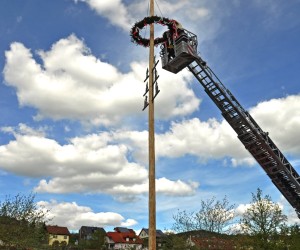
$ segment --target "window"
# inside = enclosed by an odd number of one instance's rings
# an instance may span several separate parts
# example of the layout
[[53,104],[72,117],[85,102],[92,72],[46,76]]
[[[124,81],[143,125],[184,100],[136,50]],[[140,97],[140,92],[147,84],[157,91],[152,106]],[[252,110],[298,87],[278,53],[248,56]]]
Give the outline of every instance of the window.
[[57,235],[53,235],[53,238],[57,238]]
[[67,236],[65,234],[64,239],[67,239]]

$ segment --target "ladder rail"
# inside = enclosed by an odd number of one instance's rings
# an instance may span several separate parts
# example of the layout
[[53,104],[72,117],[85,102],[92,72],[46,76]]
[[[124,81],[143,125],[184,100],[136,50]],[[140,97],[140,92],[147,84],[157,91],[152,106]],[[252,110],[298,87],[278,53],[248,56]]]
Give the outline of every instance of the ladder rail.
[[249,113],[244,109],[233,95],[225,86],[210,68],[206,64],[198,55],[191,64],[187,66],[203,87],[205,91],[221,111],[223,116],[237,134],[238,139],[242,142],[245,147],[261,166],[270,178],[274,184],[295,210],[300,219],[300,176],[269,136],[268,133],[264,132]]

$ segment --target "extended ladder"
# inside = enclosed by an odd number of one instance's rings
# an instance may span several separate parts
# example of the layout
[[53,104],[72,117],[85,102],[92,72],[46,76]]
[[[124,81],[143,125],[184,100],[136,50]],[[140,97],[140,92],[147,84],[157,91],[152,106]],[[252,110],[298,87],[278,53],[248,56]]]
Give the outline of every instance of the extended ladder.
[[188,66],[189,69],[194,75],[210,97],[221,111],[223,116],[235,131],[239,139],[245,147],[262,167],[275,185],[295,210],[300,219],[300,177],[296,171],[268,135],[268,133],[264,132],[255,121],[248,112],[243,109],[243,108],[229,90],[225,87],[214,73],[199,56]]

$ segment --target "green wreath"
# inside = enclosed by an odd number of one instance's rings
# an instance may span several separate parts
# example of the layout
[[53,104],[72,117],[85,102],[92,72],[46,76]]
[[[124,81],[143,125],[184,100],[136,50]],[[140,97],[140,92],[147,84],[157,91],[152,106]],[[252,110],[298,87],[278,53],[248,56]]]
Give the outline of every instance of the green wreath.
[[[136,45],[141,45],[145,47],[149,47],[150,45],[150,40],[145,38],[142,38],[139,33],[140,30],[144,28],[144,27],[153,23],[159,24],[165,26],[167,26],[171,34],[176,34],[177,29],[176,26],[176,21],[171,19],[166,18],[157,16],[153,16],[149,17],[146,17],[142,20],[134,24],[134,25],[131,29],[130,33],[131,39],[132,42],[138,44]],[[167,38],[163,37],[159,37],[154,39],[154,45],[156,46],[162,43],[167,41]]]

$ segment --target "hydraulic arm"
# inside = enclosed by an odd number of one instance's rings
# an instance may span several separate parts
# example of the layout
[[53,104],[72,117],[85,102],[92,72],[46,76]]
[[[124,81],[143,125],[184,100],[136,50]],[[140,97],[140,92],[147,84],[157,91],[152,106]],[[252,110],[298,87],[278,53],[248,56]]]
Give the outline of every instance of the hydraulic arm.
[[195,56],[195,60],[190,64],[188,66],[189,69],[204,88],[206,92],[220,110],[223,116],[231,126],[237,134],[238,137],[245,147],[262,167],[275,185],[295,210],[300,219],[300,179],[299,175],[268,135],[268,133],[264,132],[255,121],[248,112],[243,109],[243,108],[229,90],[225,87],[214,73],[199,56]]
[[198,81],[204,88],[206,92],[220,110],[223,116],[237,134],[237,136],[245,147],[261,166],[275,185],[295,210],[300,219],[300,179],[299,175],[268,135],[269,134],[263,131],[252,117],[239,103],[229,90],[224,86],[220,80],[197,53],[197,36],[188,30],[184,30],[179,37],[176,37],[173,42],[174,46],[175,57],[170,59],[167,47],[163,43],[160,54],[162,61],[162,68],[171,72],[177,73],[187,66]]

